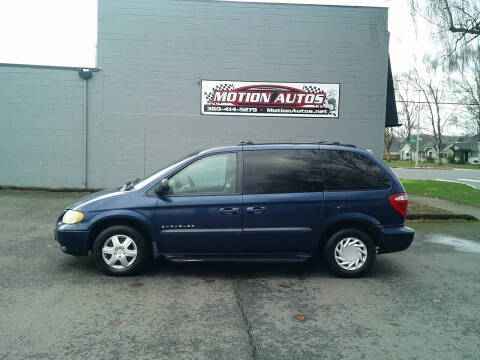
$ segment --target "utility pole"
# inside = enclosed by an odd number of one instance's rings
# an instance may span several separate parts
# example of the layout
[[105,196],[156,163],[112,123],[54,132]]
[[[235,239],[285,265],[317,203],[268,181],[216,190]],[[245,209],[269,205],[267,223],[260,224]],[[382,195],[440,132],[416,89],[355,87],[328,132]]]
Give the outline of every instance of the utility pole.
[[[418,109],[417,112],[417,130],[416,149],[416,155],[415,164],[415,168],[418,168],[419,147],[419,142],[420,136],[419,138],[420,130],[420,109]],[[420,90],[418,90],[419,104],[420,102]]]

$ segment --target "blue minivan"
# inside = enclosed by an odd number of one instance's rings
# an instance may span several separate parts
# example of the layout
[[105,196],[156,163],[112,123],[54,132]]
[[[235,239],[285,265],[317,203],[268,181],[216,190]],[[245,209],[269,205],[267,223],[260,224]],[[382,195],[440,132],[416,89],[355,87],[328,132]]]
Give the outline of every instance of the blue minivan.
[[130,275],[138,272],[152,259],[162,256],[172,262],[203,261],[221,261],[304,262],[319,252],[330,272],[345,277],[361,276],[371,268],[377,254],[406,250],[413,241],[414,231],[404,225],[408,201],[404,188],[388,167],[368,152],[351,146],[334,143],[288,144],[257,144],[245,142],[235,146],[216,148],[191,154],[141,180],[136,179],[118,187],[98,192],[85,197],[67,207],[60,216],[55,227],[55,237],[64,252],[73,255],[87,255],[91,250],[99,268],[109,275]]

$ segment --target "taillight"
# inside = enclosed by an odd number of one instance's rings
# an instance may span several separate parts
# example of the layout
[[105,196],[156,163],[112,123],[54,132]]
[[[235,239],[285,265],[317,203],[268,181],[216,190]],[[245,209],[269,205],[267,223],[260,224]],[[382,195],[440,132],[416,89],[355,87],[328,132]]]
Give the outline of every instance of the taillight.
[[406,193],[399,193],[401,194],[397,194],[390,196],[389,200],[392,207],[398,212],[402,215],[405,216],[407,212],[408,204],[408,197]]

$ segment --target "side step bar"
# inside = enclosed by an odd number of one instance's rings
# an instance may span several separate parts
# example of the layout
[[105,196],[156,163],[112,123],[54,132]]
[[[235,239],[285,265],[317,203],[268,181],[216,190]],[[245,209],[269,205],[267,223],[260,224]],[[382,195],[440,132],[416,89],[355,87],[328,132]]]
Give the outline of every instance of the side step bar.
[[176,263],[197,262],[258,262],[269,263],[273,262],[280,263],[295,263],[308,261],[313,256],[309,254],[287,254],[283,255],[273,254],[259,254],[237,255],[190,255],[168,254],[164,254],[164,256],[168,261]]

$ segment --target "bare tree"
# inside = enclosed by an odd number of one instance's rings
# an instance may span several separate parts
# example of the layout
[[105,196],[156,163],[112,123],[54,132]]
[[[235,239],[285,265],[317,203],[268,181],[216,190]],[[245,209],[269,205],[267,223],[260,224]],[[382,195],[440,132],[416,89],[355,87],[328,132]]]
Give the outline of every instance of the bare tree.
[[439,81],[435,81],[431,73],[427,73],[422,77],[415,68],[411,76],[416,88],[422,95],[422,101],[425,105],[426,118],[428,122],[430,131],[432,130],[435,149],[438,155],[438,161],[441,161],[441,152],[443,149],[443,135],[446,126],[451,122],[452,118],[445,116],[441,110],[441,105],[444,101],[446,96],[446,90],[447,85],[444,80]]
[[465,117],[458,121],[458,125],[462,126],[467,133],[476,135],[480,140],[480,60],[478,57],[466,71],[462,73],[462,80],[452,80],[451,83],[459,90],[458,101],[464,108]]
[[[416,90],[415,83],[410,75],[410,74],[405,73],[395,77],[396,98],[399,104],[399,115],[402,126],[396,129],[396,131],[403,142],[409,142],[414,136],[414,132],[417,125],[418,118],[421,111],[421,104],[419,104],[415,94]],[[409,161],[413,161],[412,156]]]
[[409,0],[414,17],[418,15],[424,18],[434,26],[435,30],[432,31],[432,35],[443,45],[443,58],[448,59],[447,63],[450,70],[462,67],[470,60],[479,56],[478,49],[478,43],[480,39],[480,2],[477,0]]
[[385,130],[384,139],[385,147],[387,151],[387,161],[390,162],[391,160],[391,148],[392,144],[396,141],[396,136],[393,127],[386,127]]

